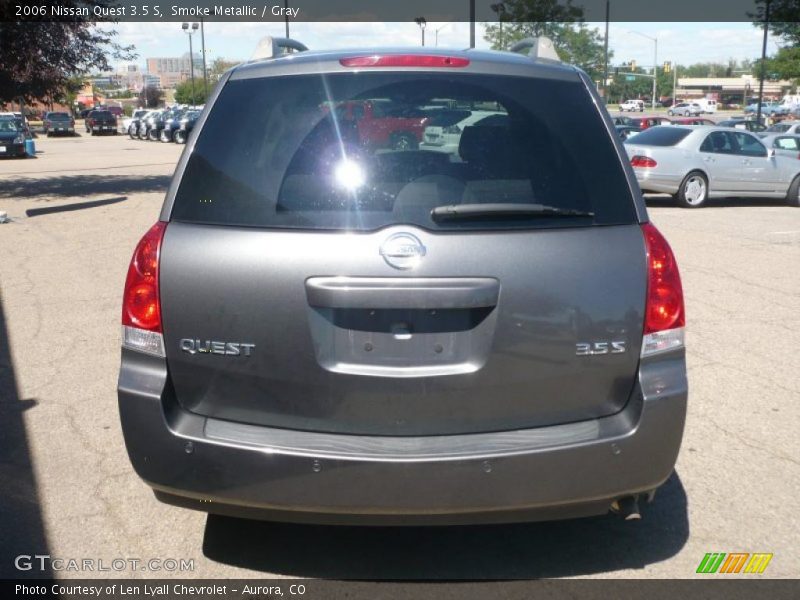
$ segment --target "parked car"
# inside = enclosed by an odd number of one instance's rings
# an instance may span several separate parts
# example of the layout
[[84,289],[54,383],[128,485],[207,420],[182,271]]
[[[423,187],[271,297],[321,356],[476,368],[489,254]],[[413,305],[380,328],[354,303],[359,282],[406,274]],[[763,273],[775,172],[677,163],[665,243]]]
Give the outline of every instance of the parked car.
[[32,139],[36,137],[26,117],[20,112],[0,112],[0,119],[11,120],[15,122],[18,128],[23,134],[26,139]]
[[674,105],[668,109],[667,114],[671,116],[675,115],[688,117],[691,116],[697,116],[702,114],[703,110],[699,104],[693,102],[689,103],[683,102]]
[[43,132],[49,137],[55,134],[75,135],[75,122],[71,115],[65,112],[46,112],[43,118]]
[[644,101],[639,99],[631,99],[620,103],[619,108],[620,112],[628,111],[635,112],[633,111],[644,112]]
[[0,157],[22,156],[23,157],[27,156],[25,145],[25,133],[15,118],[4,117],[0,116]]
[[779,133],[759,137],[762,143],[769,149],[773,149],[776,154],[793,158],[800,158],[800,135],[784,133]]
[[152,111],[145,109],[141,109],[134,112],[127,126],[126,131],[131,139],[138,139],[139,127],[143,125],[144,120]]
[[[160,109],[151,111],[144,116],[139,123],[138,132],[138,138],[141,140],[145,140],[150,139],[150,133],[151,129],[157,128],[164,109]],[[157,139],[157,137],[153,139]]]
[[766,131],[766,126],[761,122],[757,122],[753,120],[745,119],[729,119],[717,123],[716,126],[721,127],[727,127],[745,130],[756,133]]
[[120,130],[124,133],[130,133],[130,128],[134,121],[142,116],[149,111],[146,109],[134,109],[130,117],[123,117],[122,119],[118,119]]
[[354,100],[340,103],[335,106],[337,118],[345,124],[350,123],[354,126],[361,144],[375,148],[391,148],[397,150],[415,150],[422,139],[423,131],[428,121],[429,112],[418,106],[410,106],[404,102],[391,102],[384,99],[377,98],[368,100]]
[[660,125],[667,125],[672,124],[670,120],[663,117],[634,117],[630,119],[629,125],[643,130],[652,127]]
[[87,114],[85,121],[85,126],[86,132],[93,136],[97,134],[106,133],[117,135],[117,117],[107,110],[94,110]]
[[195,124],[201,113],[199,110],[189,110],[180,120],[177,128],[173,135],[173,141],[178,144],[185,144],[189,135],[193,129]]
[[620,137],[620,139],[625,140],[629,138],[634,136],[643,131],[643,129],[637,127],[625,125],[616,125],[615,128]]
[[496,111],[458,109],[446,109],[440,111],[429,120],[429,124],[425,127],[422,141],[419,145],[419,149],[444,153],[451,155],[451,160],[458,161],[462,160],[459,154],[461,137],[466,127],[479,126],[499,126],[508,120],[507,113]]
[[760,135],[781,134],[793,135],[800,134],[800,121],[785,121],[768,126]]
[[[788,112],[786,107],[777,102],[768,101],[761,104],[761,115],[776,115],[787,114]],[[753,114],[758,112],[758,102],[756,102],[747,106],[744,110],[745,114]]]
[[682,125],[703,125],[714,126],[715,122],[711,120],[706,118],[694,117],[685,117],[683,118],[673,119],[671,124]]
[[[159,219],[135,248],[124,289],[118,403],[127,451],[134,468],[164,502],[215,513],[301,522],[410,524],[487,523],[616,513],[638,518],[637,498],[648,496],[672,475],[684,427],[687,398],[683,296],[675,256],[648,216],[617,138],[609,129],[596,85],[580,70],[524,55],[428,48],[293,54],[292,61],[263,59],[238,66],[224,75],[193,136],[193,148],[179,160]],[[491,106],[509,116],[496,126],[465,126],[459,141],[460,164],[443,153],[359,144],[359,131],[345,126],[324,104],[344,105],[376,99],[421,109],[443,99],[463,107]]]
[[800,161],[782,156],[778,156],[751,133],[727,128],[698,126],[675,126],[667,128],[654,128],[626,142],[625,146],[641,189],[645,191],[673,194],[680,207],[693,208],[705,205],[708,198],[737,197],[770,198],[784,198],[791,206],[800,206]]
[[634,126],[633,121],[630,117],[624,116],[615,116],[611,115],[611,119],[614,125],[627,126]]
[[174,134],[180,127],[180,121],[187,112],[185,109],[175,108],[166,115],[163,121],[163,126],[160,132],[159,137],[160,141],[165,143],[174,141]]

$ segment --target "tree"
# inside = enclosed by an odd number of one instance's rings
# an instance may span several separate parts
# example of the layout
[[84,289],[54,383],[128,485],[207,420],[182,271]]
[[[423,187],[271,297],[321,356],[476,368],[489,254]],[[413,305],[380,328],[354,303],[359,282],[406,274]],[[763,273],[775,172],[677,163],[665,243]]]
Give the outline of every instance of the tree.
[[[93,68],[109,70],[109,57],[124,60],[130,60],[136,57],[133,46],[122,46],[114,42],[116,31],[98,29],[95,22],[101,20],[94,16],[70,16],[61,21],[46,21],[20,20],[14,14],[14,3],[2,1],[0,5],[0,96],[0,102],[22,99],[52,98],[62,93],[70,77],[87,72]],[[59,5],[65,8],[89,7],[91,15],[93,6],[107,7],[114,4],[116,0],[62,0]]]
[[214,83],[218,81],[225,72],[240,63],[237,62],[228,61],[223,58],[217,58],[212,63],[208,71],[209,81]]
[[203,79],[198,79],[192,84],[191,80],[184,81],[177,85],[175,89],[175,101],[180,104],[199,105],[204,104],[207,98],[204,88]]
[[[780,38],[783,42],[793,46],[800,46],[800,2],[796,0],[769,0],[770,7],[769,24],[769,31]],[[753,25],[759,28],[763,27],[766,16],[766,0],[756,0],[757,8],[755,13],[749,13],[748,16],[753,19]]]
[[[507,0],[491,6],[498,15],[500,23],[487,25],[484,38],[491,43],[492,49],[507,49],[517,42],[527,37],[547,36],[551,39],[562,60],[582,68],[595,80],[602,78],[605,64],[604,39],[597,29],[590,29],[583,21],[583,9],[573,6],[570,0]],[[613,56],[613,52],[609,51],[609,59]]]
[[160,104],[163,98],[164,94],[163,90],[154,86],[147,85],[142,89],[138,96],[140,103],[146,108],[157,108]]
[[765,71],[767,79],[783,79],[794,80],[796,86],[800,80],[800,46],[794,46],[781,48],[773,57],[767,58],[765,65]]

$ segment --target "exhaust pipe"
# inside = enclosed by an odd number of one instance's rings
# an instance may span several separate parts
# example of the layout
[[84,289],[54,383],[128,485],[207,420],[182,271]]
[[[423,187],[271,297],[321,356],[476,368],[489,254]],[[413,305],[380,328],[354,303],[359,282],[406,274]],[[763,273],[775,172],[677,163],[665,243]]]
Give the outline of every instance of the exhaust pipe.
[[611,510],[620,515],[625,521],[640,520],[642,517],[638,502],[638,495],[636,496],[627,496],[614,501],[611,505]]

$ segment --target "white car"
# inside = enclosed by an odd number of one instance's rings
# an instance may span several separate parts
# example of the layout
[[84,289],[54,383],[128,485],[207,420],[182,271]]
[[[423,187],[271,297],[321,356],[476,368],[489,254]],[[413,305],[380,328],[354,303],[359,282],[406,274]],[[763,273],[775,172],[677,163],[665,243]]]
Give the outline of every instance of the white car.
[[630,99],[620,104],[619,107],[620,112],[628,111],[633,112],[635,111],[642,112],[644,111],[644,101],[639,99]]
[[130,125],[133,120],[141,117],[148,113],[148,109],[137,109],[133,111],[133,112],[131,117],[126,117],[120,120],[120,130],[126,134]]
[[674,105],[668,109],[667,113],[670,117],[674,115],[687,117],[694,116],[698,116],[704,112],[701,105],[695,102],[690,103],[681,103]]
[[714,114],[717,110],[717,102],[712,99],[707,99],[703,98],[695,101],[695,103],[699,105],[703,113]]
[[501,126],[508,120],[506,112],[480,110],[458,109],[445,109],[440,111],[430,120],[430,124],[425,127],[419,149],[446,153],[451,155],[451,160],[459,161],[459,147],[462,133],[467,126]]

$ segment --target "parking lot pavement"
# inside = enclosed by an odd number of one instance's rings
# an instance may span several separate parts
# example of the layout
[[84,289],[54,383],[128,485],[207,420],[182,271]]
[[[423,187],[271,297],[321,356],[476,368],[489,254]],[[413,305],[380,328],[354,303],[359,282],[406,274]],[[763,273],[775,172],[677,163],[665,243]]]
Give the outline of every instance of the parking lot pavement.
[[[795,346],[800,332],[800,211],[777,202],[747,201],[716,202],[701,210],[678,210],[669,200],[652,199],[650,216],[674,246],[683,276],[688,314],[689,413],[683,445],[675,473],[639,523],[607,518],[501,527],[386,529],[303,527],[215,518],[159,504],[133,472],[126,456],[118,419],[115,388],[119,356],[120,295],[132,249],[141,235],[157,218],[165,190],[182,147],[117,137],[38,138],[38,159],[0,161],[0,211],[7,211],[13,222],[0,226],[0,521],[0,576],[25,575],[13,570],[13,557],[24,553],[81,559],[191,559],[195,566],[191,573],[122,571],[111,575],[222,577],[263,574],[352,578],[517,578],[570,576],[691,578],[706,552],[769,552],[775,554],[763,577],[796,577],[800,570],[800,522],[797,518],[797,499],[800,495],[800,374]],[[109,576],[107,572],[58,572],[57,576]]]

